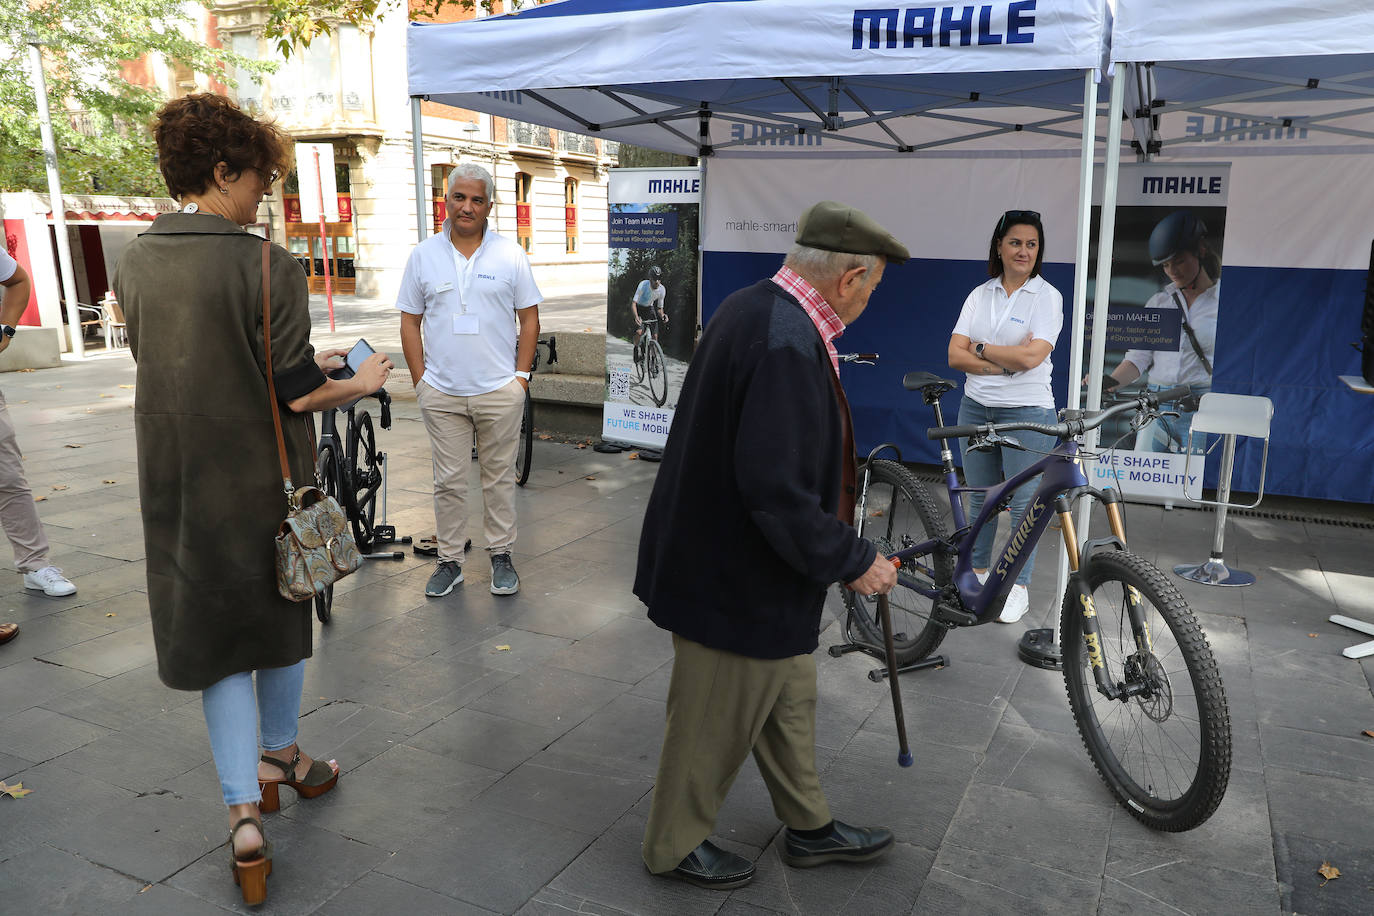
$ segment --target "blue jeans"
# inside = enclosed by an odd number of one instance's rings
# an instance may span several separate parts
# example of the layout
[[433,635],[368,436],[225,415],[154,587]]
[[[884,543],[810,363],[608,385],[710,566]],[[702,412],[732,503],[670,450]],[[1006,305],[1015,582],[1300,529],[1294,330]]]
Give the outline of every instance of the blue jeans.
[[[1195,454],[1203,452],[1205,448],[1205,434],[1191,434],[1191,427],[1194,411],[1180,411],[1177,401],[1160,404],[1163,409],[1179,411],[1179,417],[1159,417],[1140,429],[1135,439],[1135,449],[1139,451],[1176,453],[1181,454],[1190,451]],[[1210,391],[1210,385],[1195,385],[1190,386],[1192,393],[1198,397]],[[1147,387],[1152,391],[1166,390],[1176,386],[1151,384]],[[1183,447],[1185,442],[1189,443],[1188,448]]]
[[253,672],[242,672],[231,675],[202,691],[202,705],[225,804],[229,806],[259,802],[261,797],[257,778],[259,754],[258,731],[261,727],[261,748],[271,751],[289,747],[296,741],[305,664],[304,660],[288,667],[261,669],[256,672],[256,698]]
[[[1034,452],[999,447],[969,452],[966,439],[961,442],[965,480],[970,487],[993,486],[1019,473],[1033,464],[1055,447],[1057,440],[1052,436],[1024,430],[1007,434]],[[979,425],[989,423],[1031,422],[1051,424],[1057,422],[1055,411],[1049,408],[1035,407],[987,407],[964,395],[961,401],[958,416],[958,425]],[[996,532],[996,518],[991,518],[980,531],[974,543],[972,566],[978,569],[989,568]],[[1040,478],[1036,476],[1020,486],[1013,494],[1010,503],[1013,520],[1019,520],[1029,503]],[[971,522],[976,518],[984,502],[984,493],[973,493],[968,496],[968,517]],[[1035,556],[1031,550],[1015,584],[1026,585],[1030,582]]]

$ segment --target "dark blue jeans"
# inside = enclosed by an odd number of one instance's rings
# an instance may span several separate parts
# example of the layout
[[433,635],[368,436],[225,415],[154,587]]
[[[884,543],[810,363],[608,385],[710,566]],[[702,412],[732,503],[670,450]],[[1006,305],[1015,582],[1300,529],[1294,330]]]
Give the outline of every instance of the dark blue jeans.
[[[1054,437],[1030,431],[1017,431],[1008,434],[1033,452],[999,447],[969,452],[966,440],[961,441],[966,485],[978,487],[993,486],[1015,475],[1033,464],[1057,445]],[[1057,422],[1055,411],[1049,408],[1033,407],[987,407],[964,395],[961,401],[958,416],[958,425],[979,425],[989,423],[1031,422],[1051,424]],[[974,543],[972,565],[979,570],[989,568],[997,526],[995,517],[982,528]],[[1029,503],[1040,478],[1036,476],[1020,486],[1012,496],[1010,504],[1013,520],[1019,519]],[[984,493],[973,493],[968,496],[968,517],[971,523],[980,511],[984,501]],[[1016,580],[1016,584],[1026,585],[1030,582],[1035,556],[1032,550]]]

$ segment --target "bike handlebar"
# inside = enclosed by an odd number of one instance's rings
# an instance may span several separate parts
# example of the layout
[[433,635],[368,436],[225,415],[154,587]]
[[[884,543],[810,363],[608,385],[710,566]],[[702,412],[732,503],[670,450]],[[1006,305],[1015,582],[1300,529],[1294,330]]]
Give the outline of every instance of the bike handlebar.
[[1021,430],[1033,431],[1063,439],[1079,436],[1088,430],[1097,428],[1110,417],[1123,412],[1158,408],[1159,404],[1178,400],[1189,395],[1191,391],[1190,387],[1185,385],[1159,392],[1147,391],[1136,397],[1095,413],[1089,417],[1075,417],[1056,424],[1028,423],[1009,423],[934,427],[927,430],[927,439],[971,438],[976,436]]

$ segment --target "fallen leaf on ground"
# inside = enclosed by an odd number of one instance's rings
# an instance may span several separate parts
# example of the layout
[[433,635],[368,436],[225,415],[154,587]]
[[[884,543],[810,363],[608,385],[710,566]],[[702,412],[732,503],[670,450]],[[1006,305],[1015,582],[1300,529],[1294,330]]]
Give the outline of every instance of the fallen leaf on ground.
[[32,368],[25,368],[16,371],[27,373],[30,373],[36,371]]
[[101,483],[108,484],[115,484],[118,482],[113,479],[104,479]]
[[1328,862],[1323,862],[1321,867],[1316,871],[1325,879],[1321,886],[1325,886],[1329,881],[1340,877],[1341,873],[1339,869]]
[[548,434],[539,434],[538,438],[542,441],[550,440],[552,436]]
[[106,618],[111,618],[116,616],[118,615],[114,612],[110,612],[105,614]]
[[101,393],[98,397],[105,398],[111,398],[115,396],[111,394]]
[[65,448],[70,448],[77,449],[82,448],[82,445],[69,443],[64,445]]
[[0,780],[0,795],[7,795],[16,799],[20,799],[31,793],[33,790],[24,789],[21,783],[17,783],[11,786]]
[[54,491],[63,491],[69,489],[69,485],[54,485],[50,488]]
[[495,651],[510,651],[511,647],[510,645],[499,645],[495,647]]
[[133,389],[135,386],[131,384],[120,384],[118,387],[122,389]]
[[1364,730],[1363,733],[1366,737],[1374,738],[1374,730]]
[[593,476],[587,476],[583,479],[585,479],[589,481],[595,481],[597,478]]
[[138,893],[140,894],[144,893],[152,888],[154,886],[151,884],[147,884],[142,887]]
[[1309,633],[1306,635],[1310,638],[1317,638],[1318,634],[1316,633]]
[[48,498],[45,496],[38,496],[34,498],[34,502],[44,501]]
[[876,509],[869,515],[872,517],[882,517],[884,514],[884,510],[880,509]]
[[638,460],[639,456],[638,452],[631,452],[628,456],[628,460]]
[[584,443],[578,443],[575,447],[578,449],[584,449],[588,446]]

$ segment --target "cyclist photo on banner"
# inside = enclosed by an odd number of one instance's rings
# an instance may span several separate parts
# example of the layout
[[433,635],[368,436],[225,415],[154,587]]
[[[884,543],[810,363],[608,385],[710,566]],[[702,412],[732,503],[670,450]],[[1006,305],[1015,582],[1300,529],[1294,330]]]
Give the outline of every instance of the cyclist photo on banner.
[[1191,394],[1163,407],[1179,416],[1161,416],[1137,432],[1133,448],[1144,452],[1197,453],[1203,449],[1202,437],[1191,434],[1191,422],[1201,396],[1211,390],[1215,351],[1221,272],[1219,245],[1208,233],[1208,220],[1191,208],[1170,211],[1155,223],[1148,236],[1148,262],[1161,273],[1165,284],[1144,303],[1146,314],[1168,316],[1170,329],[1176,320],[1179,331],[1165,348],[1139,347],[1128,349],[1104,380],[1104,395],[1109,398],[1115,389],[1141,382],[1150,390],[1159,391],[1187,385]]

